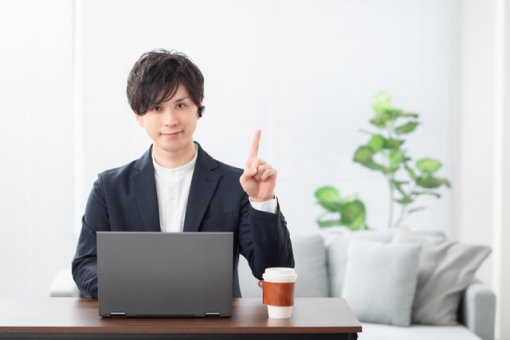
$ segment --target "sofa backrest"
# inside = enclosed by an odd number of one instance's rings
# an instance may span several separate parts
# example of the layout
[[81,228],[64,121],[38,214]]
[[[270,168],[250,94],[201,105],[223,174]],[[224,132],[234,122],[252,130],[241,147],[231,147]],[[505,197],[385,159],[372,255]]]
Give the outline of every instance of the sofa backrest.
[[352,232],[347,230],[337,235],[330,235],[335,238],[329,243],[327,250],[328,258],[328,268],[330,288],[329,296],[334,297],[341,297],[343,283],[348,256],[348,245],[351,240],[361,240],[383,242],[391,242],[394,232],[393,230],[371,230]]
[[[329,286],[327,268],[326,249],[323,238],[318,234],[313,234],[309,235],[294,235],[291,237],[293,248],[295,263],[295,269],[298,276],[295,293],[295,297],[328,297],[329,293]],[[254,278],[250,269],[248,263],[244,257],[240,256],[238,269],[241,292],[243,297],[262,297],[261,289],[258,286],[258,280]]]
[[[369,230],[352,232],[345,228],[333,228],[319,234],[295,234],[291,236],[294,254],[296,272],[298,276],[295,297],[341,297],[342,288],[347,260],[348,245],[351,240],[362,240],[384,242],[391,242],[394,233],[394,229]],[[262,297],[261,290],[258,286],[258,280],[253,275],[245,258],[240,256],[238,268],[241,292],[243,297]],[[426,233],[444,237],[444,233],[436,231]]]

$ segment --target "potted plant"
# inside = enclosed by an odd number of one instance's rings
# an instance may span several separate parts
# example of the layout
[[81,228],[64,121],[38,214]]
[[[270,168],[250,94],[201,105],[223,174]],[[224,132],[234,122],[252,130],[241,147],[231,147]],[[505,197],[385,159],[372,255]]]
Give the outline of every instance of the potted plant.
[[[442,163],[436,159],[428,158],[418,159],[413,165],[412,160],[404,146],[406,139],[419,125],[418,114],[404,111],[393,107],[390,98],[384,93],[380,93],[375,96],[373,107],[375,116],[369,121],[378,131],[362,131],[371,135],[366,144],[358,147],[354,154],[353,161],[371,170],[380,172],[388,182],[389,190],[389,215],[388,228],[397,226],[409,215],[425,208],[414,204],[422,195],[430,195],[440,199],[437,189],[442,186],[450,187],[449,179],[437,177],[436,172],[442,167]],[[326,210],[319,217],[317,222],[321,228],[337,225],[347,227],[352,230],[366,229],[366,210],[364,204],[357,198],[352,196],[341,200],[338,190],[330,186],[325,186],[316,190],[315,195],[319,204]],[[394,203],[401,205],[398,218],[394,221]],[[323,220],[325,216],[331,216],[332,212],[340,215],[338,219]]]

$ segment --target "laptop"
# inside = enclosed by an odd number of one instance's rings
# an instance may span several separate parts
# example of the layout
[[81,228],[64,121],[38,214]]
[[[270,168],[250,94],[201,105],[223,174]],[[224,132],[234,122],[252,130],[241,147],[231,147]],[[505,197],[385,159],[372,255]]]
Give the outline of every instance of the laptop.
[[103,317],[123,316],[128,317],[230,317],[232,312],[233,235],[231,232],[192,232],[176,233],[148,232],[97,232],[98,293],[99,315]]

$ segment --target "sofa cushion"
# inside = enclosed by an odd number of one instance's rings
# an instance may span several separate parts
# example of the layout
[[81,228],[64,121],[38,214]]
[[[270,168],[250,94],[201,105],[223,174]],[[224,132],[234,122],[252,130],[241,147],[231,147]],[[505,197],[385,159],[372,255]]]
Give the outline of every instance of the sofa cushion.
[[350,239],[351,240],[361,240],[385,242],[390,243],[393,237],[394,230],[372,230],[352,232],[344,227],[343,230],[327,236],[331,241],[327,249],[328,259],[328,270],[330,278],[330,295],[333,297],[341,297],[346,265],[347,263],[347,252]]
[[477,269],[490,253],[490,248],[485,246],[467,245],[416,232],[404,227],[400,227],[396,231],[392,243],[401,244],[412,242],[419,242],[422,246],[420,257],[418,283],[413,306],[413,323],[444,325],[457,325],[457,312],[462,293],[473,280]]
[[[319,234],[308,234],[306,235],[292,235],[291,238],[295,262],[295,269],[298,276],[295,289],[295,297],[328,297],[328,278],[326,264],[326,250],[323,239]],[[258,285],[258,280],[254,278],[247,262],[245,258],[241,256],[239,260],[239,279],[241,291],[243,297],[262,297],[262,292]]]
[[417,280],[419,257],[421,245],[417,243],[413,244],[389,244],[380,242],[351,240],[349,244],[348,258],[342,294],[360,321],[388,324],[405,327],[410,325],[411,319],[411,312]]
[[460,325],[454,326],[438,326],[416,325],[412,325],[409,327],[397,327],[385,325],[369,323],[362,323],[362,332],[358,334],[358,340],[371,340],[375,339],[380,340],[424,340],[437,339],[460,340],[481,340],[481,339],[465,327]]

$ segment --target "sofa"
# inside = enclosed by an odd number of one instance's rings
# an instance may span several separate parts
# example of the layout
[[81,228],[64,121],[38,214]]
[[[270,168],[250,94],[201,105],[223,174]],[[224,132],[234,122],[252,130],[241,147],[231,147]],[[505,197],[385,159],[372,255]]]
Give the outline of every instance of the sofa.
[[[295,293],[295,297],[342,297],[342,286],[344,279],[348,255],[347,249],[350,241],[358,240],[389,243],[393,240],[394,230],[372,230],[351,232],[343,228],[333,229],[314,234],[297,234],[291,235],[298,279]],[[445,326],[418,324],[412,324],[408,327],[401,327],[385,324],[362,322],[362,331],[359,335],[359,339],[364,340],[376,339],[380,340],[391,339],[411,339],[415,340],[426,339],[472,340],[476,339],[493,340],[494,336],[496,301],[495,295],[488,286],[474,279],[462,293],[457,314],[458,324]],[[258,280],[254,278],[246,260],[241,256],[239,264],[239,274],[241,290],[243,297],[256,297],[261,298],[261,290],[258,286]],[[72,279],[70,270],[66,269],[57,274],[50,288],[50,296],[56,297],[63,296],[79,296],[80,294]]]
[[[348,245],[351,240],[363,240],[390,243],[394,235],[394,230],[372,230],[351,232],[342,228],[326,230],[320,234],[298,235],[291,235],[295,261],[295,269],[298,276],[295,293],[295,297],[342,297],[342,284],[344,279]],[[398,327],[390,325],[362,322],[362,332],[358,334],[360,340],[411,339],[415,340],[424,339],[432,339],[467,340],[476,339],[493,340],[494,336],[496,301],[495,295],[488,286],[475,280],[463,292],[457,315],[460,324],[444,326],[413,324],[409,327]],[[242,257],[239,264],[239,271],[241,290],[243,297],[261,297],[261,290],[257,285],[258,280],[254,278],[246,260]],[[441,232],[430,233],[444,237]]]

